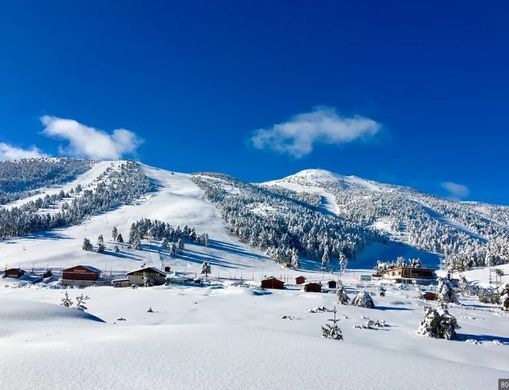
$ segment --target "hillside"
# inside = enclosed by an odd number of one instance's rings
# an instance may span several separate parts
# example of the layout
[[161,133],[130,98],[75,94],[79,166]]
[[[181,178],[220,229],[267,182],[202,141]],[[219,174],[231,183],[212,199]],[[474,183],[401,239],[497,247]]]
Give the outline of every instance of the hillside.
[[[330,269],[337,269],[340,256],[349,260],[349,268],[372,268],[378,260],[389,261],[401,256],[408,258],[420,258],[424,265],[437,267],[445,256],[448,267],[461,270],[479,266],[501,264],[509,261],[509,208],[470,202],[457,202],[417,192],[409,188],[379,183],[350,176],[343,176],[323,170],[306,170],[279,180],[256,184],[246,183],[226,175],[213,173],[181,174],[127,161],[84,162],[65,159],[67,170],[47,182],[34,181],[38,171],[54,169],[54,159],[31,160],[16,163],[28,172],[26,182],[18,180],[15,188],[30,188],[0,209],[0,230],[5,238],[0,244],[0,264],[4,266],[62,267],[78,263],[88,263],[104,269],[131,269],[141,264],[160,265],[166,261],[179,267],[196,270],[206,258],[218,269],[234,272],[240,269],[255,272],[278,267],[274,262],[293,264],[311,271],[320,269],[325,253]],[[161,248],[161,238],[141,237],[139,249],[130,248],[128,243],[120,244],[112,241],[111,233],[114,226],[127,239],[131,234],[131,225],[143,219],[165,222],[174,227],[191,227],[198,235],[207,233],[210,238],[208,246],[201,245],[193,239],[186,239],[187,250],[182,256],[172,256]],[[94,246],[100,234],[106,240],[106,252],[101,254],[81,250],[83,239],[88,237]]]

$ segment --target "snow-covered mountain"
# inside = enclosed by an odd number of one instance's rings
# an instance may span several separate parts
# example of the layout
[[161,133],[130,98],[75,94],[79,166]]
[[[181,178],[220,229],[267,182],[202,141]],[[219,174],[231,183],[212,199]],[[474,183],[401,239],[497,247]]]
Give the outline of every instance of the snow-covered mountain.
[[[266,269],[277,266],[271,259],[281,263],[295,263],[302,268],[317,269],[324,260],[333,268],[337,267],[339,256],[345,256],[353,267],[373,267],[377,260],[392,260],[399,256],[421,259],[427,265],[437,266],[443,256],[447,255],[447,263],[457,269],[469,268],[476,265],[503,263],[509,261],[509,208],[470,202],[457,202],[418,192],[409,188],[390,185],[316,169],[305,170],[285,178],[264,183],[249,184],[223,174],[211,173],[181,174],[127,161],[86,161],[66,159],[33,159],[0,163],[0,187],[3,203],[0,213],[0,231],[4,238],[0,245],[0,265],[64,266],[84,262],[112,269],[132,268],[140,263],[158,265],[167,258],[182,267],[196,268],[207,258],[222,270]],[[183,238],[189,250],[178,256],[171,256],[171,248],[161,248],[162,238],[176,239]],[[105,238],[106,252],[81,251],[82,241],[87,237],[94,245],[99,234]],[[131,245],[121,245],[109,237],[114,226]],[[203,246],[196,237],[206,234],[210,237],[209,246]],[[132,230],[131,225],[142,220],[149,220],[138,225],[144,227],[143,231]]]

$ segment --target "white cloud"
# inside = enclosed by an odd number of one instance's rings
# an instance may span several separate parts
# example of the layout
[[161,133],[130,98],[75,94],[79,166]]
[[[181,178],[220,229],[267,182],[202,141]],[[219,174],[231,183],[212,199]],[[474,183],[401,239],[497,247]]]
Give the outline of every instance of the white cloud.
[[119,159],[126,154],[132,154],[144,141],[134,133],[125,129],[115,129],[111,134],[95,128],[87,126],[71,119],[65,119],[52,116],[44,116],[40,118],[45,128],[43,133],[48,136],[54,137],[68,141],[68,145],[61,148],[64,153],[76,157],[95,159],[100,160]]
[[467,186],[453,182],[449,181],[446,181],[441,184],[443,188],[449,192],[449,196],[455,199],[459,199],[467,197],[470,193],[470,189]]
[[3,142],[0,142],[0,161],[11,160],[16,160],[26,158],[34,158],[45,157],[47,156],[37,148],[35,146],[29,149],[24,149],[13,146]]
[[277,124],[267,129],[257,129],[250,138],[251,143],[258,149],[269,149],[279,153],[291,155],[296,158],[300,158],[312,152],[315,144],[320,143],[337,145],[351,142],[357,139],[374,135],[380,130],[381,124],[371,119],[359,116],[348,117],[340,116],[333,107],[317,107],[313,111],[296,115],[287,122]]

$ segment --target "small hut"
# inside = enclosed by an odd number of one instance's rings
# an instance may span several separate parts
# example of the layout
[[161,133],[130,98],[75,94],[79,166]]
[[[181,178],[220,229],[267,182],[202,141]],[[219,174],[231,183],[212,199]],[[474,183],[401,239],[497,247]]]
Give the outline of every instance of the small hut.
[[317,292],[317,293],[321,292],[321,284],[317,283],[306,283],[304,286],[304,291],[307,292]]
[[271,289],[284,289],[284,282],[273,277],[268,278],[261,281],[261,286],[262,288]]
[[4,273],[4,277],[15,278],[19,278],[25,274],[25,271],[19,268],[12,268],[10,269],[6,269]]
[[328,281],[328,288],[332,289],[336,289],[337,287],[337,282],[335,280],[332,280]]
[[299,285],[304,284],[306,279],[304,276],[297,276],[295,279],[296,284]]
[[422,298],[426,300],[434,301],[438,299],[437,294],[433,292],[427,291],[422,294]]

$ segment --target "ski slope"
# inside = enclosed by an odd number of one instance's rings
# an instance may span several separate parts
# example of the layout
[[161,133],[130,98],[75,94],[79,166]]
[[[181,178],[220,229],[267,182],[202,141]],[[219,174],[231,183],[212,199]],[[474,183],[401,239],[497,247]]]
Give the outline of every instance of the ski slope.
[[[175,225],[195,227],[198,233],[209,233],[209,248],[190,244],[186,246],[185,254],[177,259],[166,259],[172,266],[191,271],[199,270],[204,260],[209,260],[215,271],[243,270],[247,272],[258,272],[264,269],[277,269],[278,267],[261,253],[242,244],[228,233],[217,209],[205,199],[203,191],[194,184],[190,174],[175,173],[143,165],[144,172],[156,183],[157,189],[135,204],[124,206],[106,213],[92,217],[79,225],[34,235],[24,238],[9,239],[0,243],[0,267],[64,267],[79,264],[89,264],[104,270],[130,270],[138,268],[143,264],[161,267],[161,259],[156,247],[149,242],[143,242],[145,250],[140,251],[127,249],[127,245],[120,245],[121,252],[117,254],[112,251],[114,243],[107,242],[107,246],[110,250],[103,254],[81,250],[82,241],[86,237],[94,243],[101,233],[108,242],[111,236],[111,230],[115,225],[126,240],[129,235],[129,230],[132,223],[143,218],[156,219]],[[116,168],[115,162],[102,162],[95,165],[89,172],[60,188],[53,188],[47,191],[58,193],[61,189],[69,189],[78,184],[91,185],[98,176],[108,168]]]

